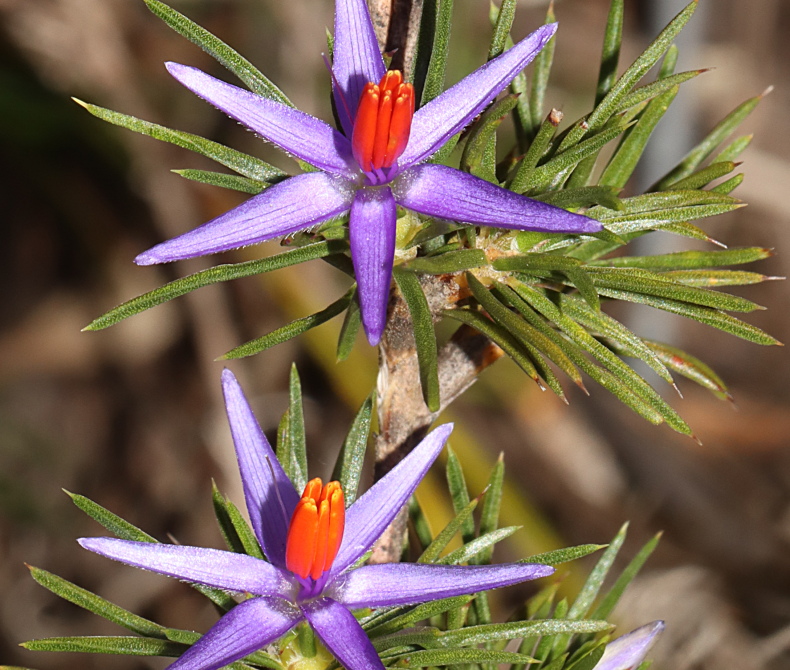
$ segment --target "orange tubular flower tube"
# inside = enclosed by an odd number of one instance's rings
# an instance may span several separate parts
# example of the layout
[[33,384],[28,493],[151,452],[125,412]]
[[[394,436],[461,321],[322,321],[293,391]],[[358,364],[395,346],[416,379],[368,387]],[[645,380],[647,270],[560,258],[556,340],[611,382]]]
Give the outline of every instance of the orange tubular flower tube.
[[308,577],[317,580],[330,569],[339,549],[343,536],[345,517],[344,499],[341,486],[338,482],[330,482],[323,487],[321,479],[315,478],[308,483],[291,519],[287,537],[286,554],[286,567],[304,580]]
[[408,142],[414,109],[414,90],[412,84],[404,84],[401,71],[388,71],[378,85],[371,83],[366,84],[359,102],[352,137],[352,147],[354,155],[363,171],[368,172],[392,166],[405,149]]

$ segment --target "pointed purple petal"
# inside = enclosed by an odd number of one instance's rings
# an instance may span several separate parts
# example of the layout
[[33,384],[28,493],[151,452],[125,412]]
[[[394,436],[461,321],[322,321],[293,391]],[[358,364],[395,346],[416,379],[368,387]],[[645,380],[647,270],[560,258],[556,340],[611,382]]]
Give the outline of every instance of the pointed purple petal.
[[620,637],[607,645],[604,653],[595,670],[629,670],[640,664],[665,628],[665,623],[661,621],[655,621]]
[[346,670],[368,670],[383,669],[383,665],[373,645],[351,612],[344,606],[327,597],[301,605],[305,616],[324,644]]
[[216,670],[262,648],[278,638],[296,625],[303,619],[303,615],[297,608],[282,600],[272,598],[260,597],[248,600],[236,606],[227,613],[174,663],[168,666],[168,670]]
[[342,125],[348,137],[350,137],[359,100],[365,84],[371,82],[378,84],[386,71],[365,0],[337,0],[336,5],[333,63],[333,72],[349,110],[347,111],[337,91],[335,103]]
[[549,24],[543,26],[501,55],[485,64],[417,111],[414,116],[408,146],[398,162],[403,168],[426,159],[434,153],[451,137],[468,125],[514,78],[546,45],[556,30],[557,24]]
[[[259,425],[236,378],[230,370],[225,369],[222,374],[222,382],[227,412],[240,470],[248,510],[253,528],[268,559],[277,567],[284,568],[287,533],[291,517],[300,497],[283,470]],[[271,478],[273,469],[275,478]]]
[[363,325],[371,346],[378,344],[386,323],[387,305],[394,261],[397,208],[390,189],[385,187],[376,189],[364,188],[357,191],[352,204],[349,225],[351,253],[357,281]]
[[352,609],[362,607],[381,607],[421,603],[427,601],[473,593],[506,586],[550,575],[555,571],[550,566],[527,564],[511,564],[480,566],[452,566],[406,563],[365,566],[351,571],[338,578],[326,594]]
[[260,595],[290,598],[295,588],[287,574],[265,561],[249,556],[225,551],[187,546],[137,542],[101,537],[97,538],[84,538],[77,541],[83,548],[108,558],[136,567],[183,580],[238,592],[247,592]]
[[149,265],[211,254],[260,242],[295,232],[349,210],[353,196],[353,191],[345,180],[320,172],[314,172],[293,177],[270,187],[260,194],[249,199],[239,206],[185,234],[162,243],[139,255],[134,261],[139,265]]
[[366,552],[381,535],[403,506],[408,500],[443,448],[453,428],[453,424],[444,424],[435,429],[406,456],[403,460],[372,487],[347,510],[344,535],[342,543],[331,570],[331,576],[339,574]]
[[221,81],[195,68],[171,62],[165,65],[171,75],[186,87],[208,102],[287,152],[325,171],[352,178],[358,173],[349,141],[338,132],[322,121],[303,112]]
[[588,233],[602,231],[602,225],[597,221],[515,193],[474,176],[443,165],[424,164],[409,169],[392,184],[393,192],[398,204],[421,213],[440,218],[495,227],[529,231],[541,231],[563,233]]

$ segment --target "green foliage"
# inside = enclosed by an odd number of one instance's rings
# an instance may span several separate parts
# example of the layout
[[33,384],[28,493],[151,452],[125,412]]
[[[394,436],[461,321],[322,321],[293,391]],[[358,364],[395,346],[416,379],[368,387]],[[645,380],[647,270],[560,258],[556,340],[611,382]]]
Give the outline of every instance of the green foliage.
[[[423,395],[432,412],[440,407],[434,322],[443,315],[478,330],[500,346],[536,383],[567,399],[551,363],[583,390],[587,376],[647,420],[692,436],[690,427],[621,357],[642,359],[670,385],[675,372],[728,399],[726,386],[707,365],[687,353],[636,335],[600,310],[613,300],[638,303],[688,318],[760,345],[777,345],[778,340],[731,314],[761,309],[754,301],[720,291],[722,287],[758,284],[775,278],[735,266],[765,259],[771,252],[759,248],[691,251],[643,257],[628,255],[624,248],[634,239],[659,232],[721,245],[705,229],[707,220],[745,205],[731,194],[743,179],[736,162],[753,138],[749,135],[731,137],[766,93],[751,97],[726,116],[700,143],[646,193],[621,198],[655,128],[683,86],[693,86],[704,69],[674,73],[679,51],[673,42],[695,12],[697,1],[688,4],[627,68],[620,62],[625,2],[612,0],[603,40],[597,84],[590,85],[590,111],[561,129],[562,114],[548,105],[563,106],[565,100],[548,101],[555,39],[537,56],[531,69],[516,75],[508,94],[493,102],[470,128],[452,138],[431,160],[444,163],[455,149],[461,168],[520,194],[597,219],[605,228],[594,236],[496,230],[411,214],[422,226],[406,245],[417,253],[396,269],[395,279],[413,317]],[[290,240],[295,247],[270,258],[213,268],[175,281],[123,304],[95,320],[86,329],[99,330],[203,286],[270,271],[321,257],[353,278],[346,220],[341,219]],[[209,157],[237,174],[178,169],[180,176],[202,183],[254,194],[289,176],[260,160],[211,141],[80,102],[98,118]],[[436,98],[443,91],[452,24],[453,0],[425,0],[412,76],[420,105]],[[222,41],[158,0],[146,0],[149,8],[169,26],[201,47],[257,94],[291,104],[265,76]],[[359,300],[353,289],[320,312],[297,320],[225,354],[225,359],[254,355],[345,312],[336,356],[347,359],[360,328]],[[425,274],[464,279],[473,295],[442,314],[432,314],[416,276]],[[490,4],[491,38],[488,57],[493,58],[514,46],[511,34],[517,2]],[[516,145],[497,152],[498,128],[508,114],[515,120]],[[557,19],[550,5],[545,22]],[[601,150],[616,143],[609,158]],[[645,78],[658,65],[656,79]],[[496,154],[507,157],[497,165]]]

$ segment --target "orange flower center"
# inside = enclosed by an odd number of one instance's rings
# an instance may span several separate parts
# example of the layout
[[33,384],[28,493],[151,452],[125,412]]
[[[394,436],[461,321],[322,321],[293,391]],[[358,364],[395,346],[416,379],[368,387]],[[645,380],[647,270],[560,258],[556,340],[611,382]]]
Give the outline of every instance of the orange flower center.
[[352,135],[352,146],[354,155],[363,171],[368,172],[391,166],[404,151],[408,142],[414,109],[414,87],[410,84],[404,83],[401,71],[393,70],[386,73],[378,85],[370,82],[366,84],[360,99]]
[[330,569],[339,549],[343,537],[345,518],[344,498],[341,486],[338,482],[332,481],[323,486],[320,477],[309,481],[302,496],[293,513],[288,530],[286,550],[286,565],[289,570],[305,580],[309,576],[314,580],[318,580],[322,574]]

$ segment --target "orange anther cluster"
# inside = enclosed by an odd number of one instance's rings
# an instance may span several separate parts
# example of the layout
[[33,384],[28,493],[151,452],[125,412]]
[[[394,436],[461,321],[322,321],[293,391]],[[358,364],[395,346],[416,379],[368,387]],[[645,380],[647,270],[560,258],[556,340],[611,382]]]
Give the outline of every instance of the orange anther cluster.
[[289,570],[302,578],[312,577],[313,581],[319,579],[324,572],[330,569],[339,549],[343,536],[345,517],[344,497],[341,486],[337,481],[330,482],[323,486],[320,477],[309,481],[303,494],[292,515],[287,537],[286,554],[286,565]]
[[391,166],[404,151],[408,142],[414,109],[414,87],[410,84],[404,83],[401,71],[393,70],[386,73],[379,84],[367,83],[360,98],[353,130],[352,141],[353,153],[363,171],[368,172]]

